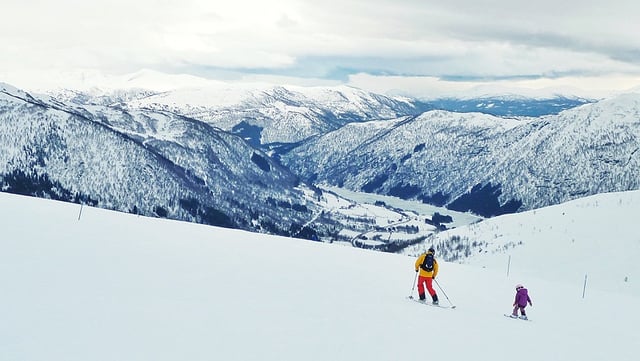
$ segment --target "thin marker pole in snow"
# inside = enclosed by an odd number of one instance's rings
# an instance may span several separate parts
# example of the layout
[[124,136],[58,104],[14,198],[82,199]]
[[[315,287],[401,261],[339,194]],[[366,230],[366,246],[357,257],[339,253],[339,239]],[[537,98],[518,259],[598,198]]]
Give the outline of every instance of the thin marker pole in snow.
[[508,259],[507,274],[507,278],[509,277],[510,271],[511,255],[509,255]]
[[456,307],[451,301],[436,279],[434,278],[433,280],[436,284],[440,290],[444,295],[450,304],[451,306],[451,308],[456,308]]
[[83,206],[82,202],[81,205],[78,217],[78,221],[80,220],[82,212]]
[[418,276],[418,272],[416,272],[415,275],[411,291],[410,295],[407,297],[411,299],[413,298],[413,294],[415,287]]
[[583,291],[582,297],[584,300],[585,296],[587,281],[587,274],[585,274],[584,282]]

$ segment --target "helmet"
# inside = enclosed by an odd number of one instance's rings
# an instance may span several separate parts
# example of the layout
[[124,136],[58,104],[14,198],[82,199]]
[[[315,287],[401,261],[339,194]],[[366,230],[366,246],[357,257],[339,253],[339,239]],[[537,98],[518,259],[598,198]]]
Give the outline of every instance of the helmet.
[[518,284],[515,286],[516,290],[523,288],[525,287],[521,284]]
[[435,253],[435,250],[433,246],[432,246],[427,250],[430,251],[428,252]]

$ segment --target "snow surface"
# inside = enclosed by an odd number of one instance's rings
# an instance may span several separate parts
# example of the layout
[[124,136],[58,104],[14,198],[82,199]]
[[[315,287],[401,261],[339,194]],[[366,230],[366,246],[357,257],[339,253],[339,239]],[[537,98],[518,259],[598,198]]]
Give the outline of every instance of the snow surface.
[[[446,293],[439,291],[443,305],[449,298],[458,308],[444,309],[421,305],[404,299],[411,293],[414,279],[413,257],[138,216],[46,200],[0,193],[0,289],[0,359],[25,361],[122,360],[495,360],[636,360],[637,326],[640,321],[639,296],[630,291],[604,291],[591,284],[584,299],[580,290],[569,286],[548,272],[534,273],[515,268],[507,278],[504,269],[441,262],[438,281]],[[526,284],[534,304],[528,310],[532,323],[502,317],[511,310],[516,282]],[[611,272],[622,258],[638,256],[637,246],[626,253],[607,253],[600,266],[603,273]],[[570,211],[603,214],[615,211],[620,203],[600,201],[597,207],[573,207]],[[568,261],[548,264],[541,260],[536,266],[565,271],[575,266],[570,252],[565,252]],[[537,243],[556,243],[548,251],[567,251],[569,244],[548,239],[541,230]],[[562,218],[539,218],[538,229],[557,227]],[[624,209],[639,214],[638,195],[633,192]],[[637,238],[636,227],[621,227]],[[505,253],[494,256],[504,260]],[[633,277],[626,282],[639,282]]]
[[[630,294],[640,298],[640,267],[637,259],[640,254],[640,236],[637,231],[637,219],[640,206],[640,191],[601,194],[526,212],[506,215],[438,234],[428,241],[435,243],[444,242],[454,236],[486,242],[488,246],[464,260],[466,264],[500,270],[519,269],[526,274],[565,283],[578,292],[584,288],[584,279],[587,278],[587,290],[595,287],[601,290]],[[405,250],[407,254],[422,252],[427,246],[423,245]]]

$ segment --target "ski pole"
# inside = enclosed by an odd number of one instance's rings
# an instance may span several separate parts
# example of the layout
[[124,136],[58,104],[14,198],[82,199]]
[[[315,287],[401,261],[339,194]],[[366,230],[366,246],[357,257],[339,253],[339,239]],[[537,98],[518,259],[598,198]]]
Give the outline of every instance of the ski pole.
[[407,297],[411,299],[413,298],[413,294],[418,275],[418,273],[417,271],[413,282],[413,283],[410,295]]
[[452,308],[454,308],[457,306],[453,305],[453,304],[445,292],[439,284],[437,280],[434,278],[433,280],[444,295],[450,304],[451,304]]

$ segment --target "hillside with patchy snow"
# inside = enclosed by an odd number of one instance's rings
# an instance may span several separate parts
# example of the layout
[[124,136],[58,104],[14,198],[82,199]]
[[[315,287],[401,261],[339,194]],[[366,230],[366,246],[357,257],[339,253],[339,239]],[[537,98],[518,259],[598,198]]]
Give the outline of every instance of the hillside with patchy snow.
[[599,193],[640,189],[640,93],[631,93],[564,111],[560,114],[534,118],[507,119],[476,113],[458,113],[431,111],[416,117],[404,117],[393,120],[351,124],[305,143],[282,158],[290,168],[306,179],[350,189],[420,200],[459,211],[468,211],[487,216],[533,209]]
[[136,110],[132,111],[98,105],[84,106],[63,103],[45,96],[35,96],[0,83],[0,190],[9,192],[57,199],[138,214],[171,218],[243,229],[285,234],[312,217],[313,210],[306,207],[306,196],[297,188],[298,178],[285,168],[238,137],[198,121],[171,113]]
[[[502,118],[486,114],[431,111],[417,115],[425,105],[410,99],[387,97],[348,87],[279,87],[205,82],[177,76],[167,78],[142,72],[127,79],[128,88],[69,90],[54,93],[55,97],[32,94],[2,84],[0,104],[0,185],[4,191],[48,197],[136,213],[326,241],[352,241],[344,238],[360,237],[363,246],[395,251],[416,243],[443,225],[435,212],[410,222],[411,214],[403,214],[397,219],[373,225],[367,216],[346,216],[325,206],[318,188],[298,186],[302,181],[421,201],[448,211],[469,212],[486,217],[545,206],[592,194],[638,189],[638,94],[627,94],[541,118]],[[156,90],[142,90],[139,86],[155,79]],[[192,84],[171,88],[171,82]],[[269,133],[281,138],[267,140]]]

